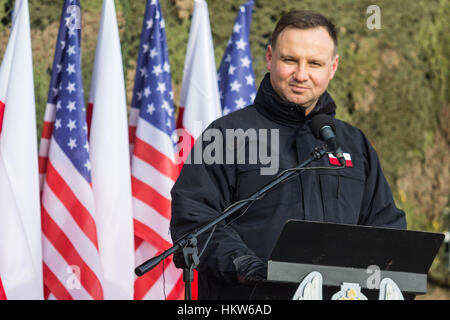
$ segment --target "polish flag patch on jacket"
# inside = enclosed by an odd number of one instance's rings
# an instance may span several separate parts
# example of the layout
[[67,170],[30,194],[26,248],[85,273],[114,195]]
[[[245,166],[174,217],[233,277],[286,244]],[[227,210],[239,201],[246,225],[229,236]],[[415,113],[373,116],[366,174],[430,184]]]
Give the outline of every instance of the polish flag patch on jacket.
[[[328,155],[330,164],[340,166],[340,164],[338,160],[333,154],[329,153]],[[353,166],[352,163],[351,155],[348,153],[343,153],[344,157],[346,161],[346,167],[351,167]]]

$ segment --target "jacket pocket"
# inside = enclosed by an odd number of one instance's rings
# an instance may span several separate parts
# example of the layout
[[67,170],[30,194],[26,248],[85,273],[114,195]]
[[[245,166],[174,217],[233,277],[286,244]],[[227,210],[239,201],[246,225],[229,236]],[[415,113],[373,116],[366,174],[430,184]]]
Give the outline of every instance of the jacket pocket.
[[362,202],[365,182],[365,176],[362,169],[355,167],[351,167],[333,171],[331,170],[319,170],[319,182],[322,202],[324,213],[324,221],[327,222],[347,224],[358,224],[360,210]]

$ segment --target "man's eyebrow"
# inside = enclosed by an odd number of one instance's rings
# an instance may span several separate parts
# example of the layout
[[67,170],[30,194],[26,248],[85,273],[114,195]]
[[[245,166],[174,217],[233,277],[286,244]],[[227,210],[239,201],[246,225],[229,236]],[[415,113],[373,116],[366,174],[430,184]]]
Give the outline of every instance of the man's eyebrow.
[[286,55],[282,54],[281,53],[281,58],[284,59],[295,59],[293,60],[297,59],[291,55],[285,54]]
[[326,62],[320,59],[309,59],[308,61],[312,63],[316,63],[323,64]]
[[[307,60],[310,63],[315,63],[324,64],[327,63],[323,60],[318,58],[312,58]],[[282,54],[280,55],[281,59],[288,59],[297,60],[297,58],[291,55],[287,54]]]

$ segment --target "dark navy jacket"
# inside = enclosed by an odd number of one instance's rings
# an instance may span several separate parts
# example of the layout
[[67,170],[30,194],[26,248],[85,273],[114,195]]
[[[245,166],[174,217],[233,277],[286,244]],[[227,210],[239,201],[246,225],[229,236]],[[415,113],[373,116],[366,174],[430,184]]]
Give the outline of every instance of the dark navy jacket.
[[[255,255],[266,262],[285,222],[290,219],[379,226],[404,229],[406,225],[404,212],[396,207],[390,188],[382,172],[377,154],[364,134],[358,129],[342,121],[335,119],[336,133],[343,151],[351,155],[352,167],[336,170],[314,170],[306,171],[271,190],[264,198],[253,203],[247,212],[226,228],[224,222],[218,226],[201,258],[198,268],[199,280],[199,299],[248,299],[252,288],[236,284],[232,279],[235,269],[232,262],[234,258],[244,255]],[[229,205],[238,200],[244,199],[275,178],[276,175],[261,175],[260,168],[268,165],[244,163],[246,164],[185,164],[171,192],[172,204],[171,236],[176,240],[191,230],[212,220]],[[312,112],[306,117],[303,109],[291,103],[283,102],[272,88],[268,73],[261,83],[254,104],[216,120],[208,127],[219,129],[225,138],[225,130],[241,128],[245,131],[250,128],[279,129],[279,171],[296,166],[308,157],[315,146],[322,145],[323,141],[316,139],[310,130],[311,117],[319,113],[325,113],[334,117],[336,106],[329,94],[325,92]],[[328,155],[310,165],[331,167]],[[199,239],[199,250],[202,249],[208,234],[204,234]],[[228,220],[233,220],[239,213]]]

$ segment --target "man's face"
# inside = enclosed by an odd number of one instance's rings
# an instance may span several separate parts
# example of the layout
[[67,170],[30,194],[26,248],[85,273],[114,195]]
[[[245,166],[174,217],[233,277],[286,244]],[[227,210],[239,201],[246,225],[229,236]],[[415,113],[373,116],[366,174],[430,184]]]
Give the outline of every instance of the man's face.
[[295,103],[304,107],[307,115],[314,108],[319,98],[327,88],[330,80],[334,77],[338,64],[338,55],[334,55],[334,43],[325,28],[321,27],[310,29],[300,29],[288,27],[281,32],[277,38],[275,50],[269,44],[266,54],[266,59],[267,67],[270,72],[270,78],[272,86],[281,98],[286,101]]

